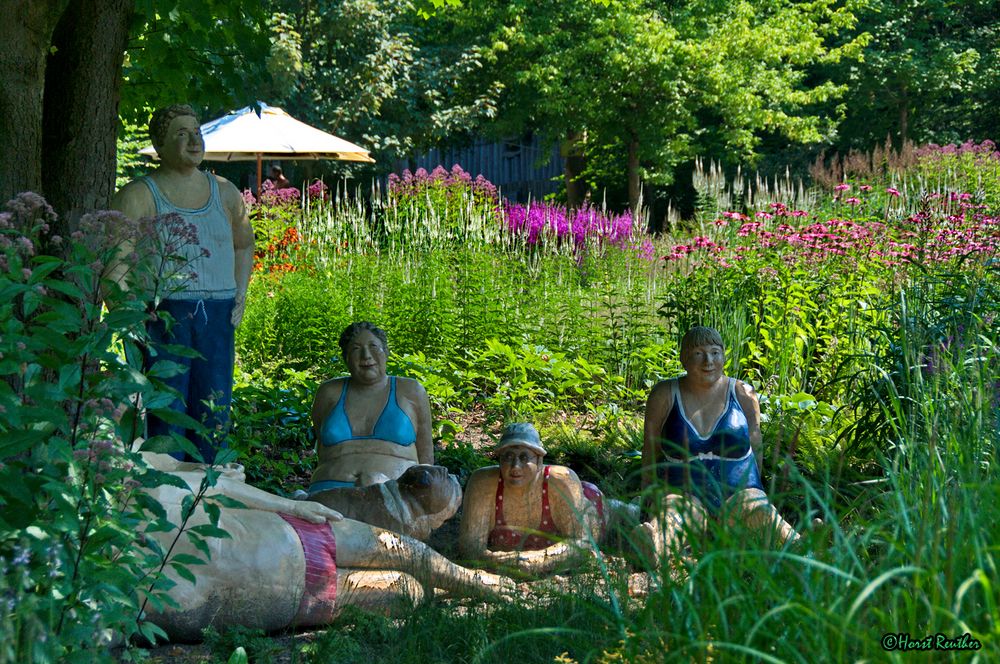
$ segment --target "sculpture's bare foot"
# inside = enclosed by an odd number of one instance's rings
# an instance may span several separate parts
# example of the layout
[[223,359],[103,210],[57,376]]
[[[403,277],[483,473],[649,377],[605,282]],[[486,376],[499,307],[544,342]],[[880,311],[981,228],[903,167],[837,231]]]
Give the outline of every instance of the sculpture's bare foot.
[[639,561],[646,566],[655,567],[659,561],[659,556],[655,544],[657,536],[657,530],[655,526],[652,522],[642,522],[631,531],[631,542],[639,557]]

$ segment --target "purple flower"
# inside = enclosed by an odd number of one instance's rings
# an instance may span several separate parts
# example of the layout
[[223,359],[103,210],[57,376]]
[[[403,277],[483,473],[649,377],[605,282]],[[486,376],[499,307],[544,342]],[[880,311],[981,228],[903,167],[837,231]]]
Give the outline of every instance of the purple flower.
[[11,562],[16,566],[25,566],[30,562],[31,552],[28,547],[15,546],[14,551],[15,555]]
[[322,181],[317,179],[307,189],[308,196],[312,199],[319,198],[325,198],[328,189]]

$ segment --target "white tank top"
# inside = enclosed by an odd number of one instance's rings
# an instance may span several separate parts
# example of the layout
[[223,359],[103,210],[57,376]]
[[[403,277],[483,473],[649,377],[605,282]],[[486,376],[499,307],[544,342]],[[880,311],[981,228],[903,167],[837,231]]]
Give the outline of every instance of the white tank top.
[[[174,300],[227,299],[235,297],[236,288],[235,275],[235,254],[232,227],[221,201],[216,178],[208,173],[203,173],[209,179],[210,195],[205,205],[197,209],[183,208],[174,205],[163,195],[151,177],[140,178],[150,190],[154,200],[157,216],[175,212],[187,222],[195,225],[198,233],[198,245],[187,243],[172,253],[184,257],[189,264],[181,272],[193,273],[179,290],[174,283],[171,287],[172,292],[165,298]],[[208,255],[204,257],[202,249],[208,249]]]

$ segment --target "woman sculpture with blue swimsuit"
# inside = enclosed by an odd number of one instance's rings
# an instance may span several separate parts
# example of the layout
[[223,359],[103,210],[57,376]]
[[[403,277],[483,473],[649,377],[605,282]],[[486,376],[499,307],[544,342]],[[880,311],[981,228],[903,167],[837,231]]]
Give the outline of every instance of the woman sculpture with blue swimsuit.
[[[761,439],[759,402],[751,386],[724,375],[725,350],[721,335],[714,328],[694,327],[682,338],[680,360],[687,374],[679,378],[658,383],[648,398],[645,415],[642,466],[643,487],[647,497],[645,514],[650,520],[639,526],[639,540],[651,545],[657,559],[679,547],[684,530],[705,531],[709,526],[709,517],[723,514],[729,526],[738,521],[765,532],[774,532],[781,544],[798,539],[799,535],[778,513],[765,494],[761,480],[759,449]],[[659,484],[665,489],[662,500],[657,502],[650,490]]]
[[416,380],[386,375],[387,339],[384,331],[367,321],[349,325],[340,337],[339,344],[350,375],[324,382],[317,391],[312,410],[312,418],[318,442],[319,464],[314,472],[308,493],[310,497],[332,488],[366,486],[396,479],[411,465],[434,463],[429,400],[426,391]]

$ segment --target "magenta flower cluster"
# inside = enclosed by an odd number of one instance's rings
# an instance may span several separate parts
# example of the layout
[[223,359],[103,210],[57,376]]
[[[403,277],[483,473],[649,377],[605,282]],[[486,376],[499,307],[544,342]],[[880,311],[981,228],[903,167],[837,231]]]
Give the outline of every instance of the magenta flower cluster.
[[978,144],[970,140],[960,144],[953,144],[939,145],[931,143],[916,149],[915,154],[921,158],[939,159],[943,157],[952,156],[960,157],[964,155],[971,155],[977,163],[982,163],[987,161],[1000,162],[1000,151],[992,140],[985,140]]
[[503,206],[508,229],[525,240],[528,245],[536,245],[547,237],[559,242],[572,242],[577,253],[584,251],[588,241],[595,238],[599,244],[635,249],[645,258],[652,260],[654,256],[654,248],[648,238],[633,236],[633,218],[630,212],[617,215],[609,215],[589,206],[572,211],[563,206],[546,203],[517,204],[508,202]]
[[905,261],[942,262],[953,258],[977,254],[996,255],[1000,250],[1000,218],[986,214],[984,205],[973,204],[971,195],[958,192],[932,197],[942,202],[950,201],[952,213],[926,212],[912,215],[899,222],[858,221],[833,218],[821,221],[814,217],[809,221],[798,219],[809,216],[805,212],[790,210],[781,204],[772,204],[773,213],[758,213],[754,220],[740,213],[726,212],[714,225],[725,226],[732,222],[741,223],[729,245],[725,239],[698,236],[683,244],[675,245],[663,259],[668,262],[702,258],[728,268],[735,262],[767,252],[776,252],[791,261],[821,262],[836,257],[846,257],[850,260],[869,259],[891,266]]
[[298,205],[301,200],[301,190],[295,187],[276,188],[273,182],[269,180],[265,180],[261,186],[260,195],[260,203],[274,207],[293,207]]
[[[295,187],[277,188],[271,180],[265,180],[261,186],[260,197],[260,204],[275,207],[292,208],[300,205],[302,198],[302,193],[300,189]],[[317,179],[307,187],[306,194],[310,200],[325,200],[328,195],[328,188],[321,180]],[[242,193],[244,201],[247,206],[257,205],[258,201],[251,190],[245,189]]]
[[401,175],[390,174],[388,180],[389,193],[391,197],[423,196],[428,190],[444,192],[448,196],[469,190],[477,200],[499,201],[499,195],[496,187],[481,174],[474,178],[459,165],[455,164],[450,171],[439,165],[429,173],[423,168],[418,168],[414,173],[405,168]]

